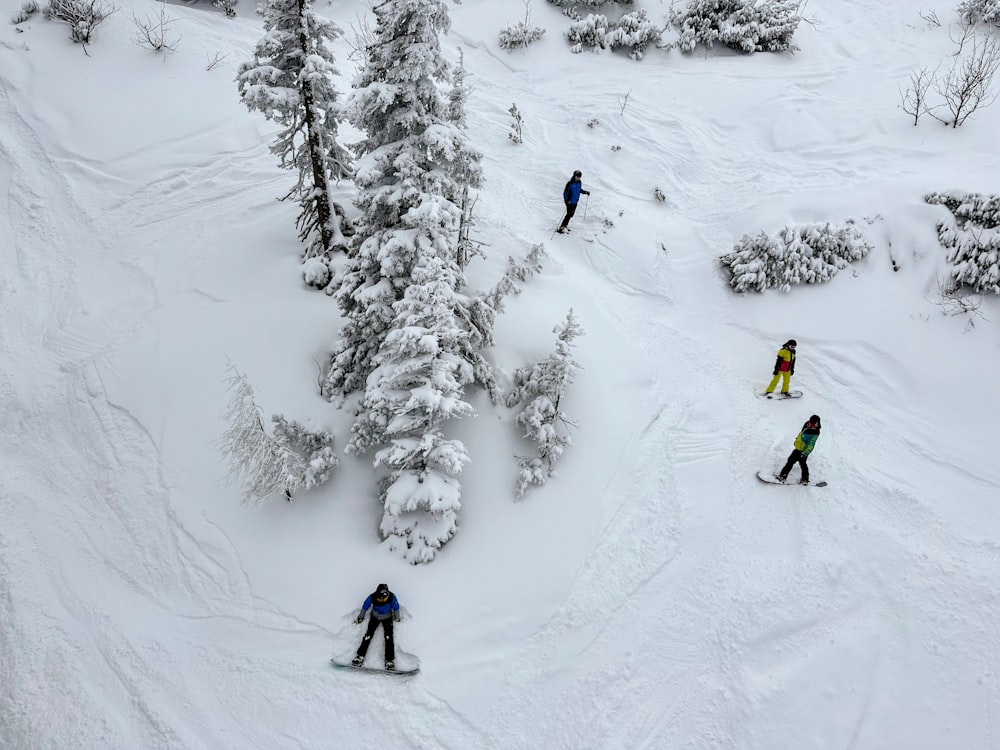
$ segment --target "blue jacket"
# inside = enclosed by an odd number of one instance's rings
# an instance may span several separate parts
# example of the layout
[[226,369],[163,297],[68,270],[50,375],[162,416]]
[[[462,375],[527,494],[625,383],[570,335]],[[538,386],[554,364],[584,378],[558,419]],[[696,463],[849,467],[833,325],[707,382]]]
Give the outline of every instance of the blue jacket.
[[572,177],[566,184],[563,194],[564,202],[573,205],[577,204],[580,198],[581,193],[589,195],[589,191],[583,190],[581,180]]
[[365,598],[361,611],[361,618],[371,607],[373,616],[380,620],[386,619],[391,615],[398,613],[400,607],[396,596],[392,594],[390,600],[383,604],[374,603],[371,595]]
[[808,456],[813,450],[820,433],[820,428],[815,426],[811,427],[807,423],[794,442],[794,447],[800,451],[804,456]]

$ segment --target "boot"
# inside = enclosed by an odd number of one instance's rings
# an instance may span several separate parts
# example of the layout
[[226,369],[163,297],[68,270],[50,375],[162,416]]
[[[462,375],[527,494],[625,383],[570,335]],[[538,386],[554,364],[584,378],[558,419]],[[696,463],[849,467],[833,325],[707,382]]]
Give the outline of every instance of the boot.
[[364,659],[365,658],[359,655],[356,655],[353,659],[351,663],[353,667],[358,667],[362,666]]
[[393,671],[394,669],[394,661],[390,660],[386,660],[388,661],[385,661],[385,669],[388,671]]

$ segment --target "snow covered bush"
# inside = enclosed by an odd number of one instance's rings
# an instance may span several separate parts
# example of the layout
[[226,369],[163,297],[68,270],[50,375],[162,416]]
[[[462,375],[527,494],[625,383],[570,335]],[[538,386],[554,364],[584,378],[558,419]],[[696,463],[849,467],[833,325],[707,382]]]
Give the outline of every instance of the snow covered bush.
[[333,435],[323,431],[311,431],[298,422],[287,420],[279,414],[273,416],[273,436],[268,434],[264,427],[252,388],[246,377],[233,368],[229,383],[231,395],[226,414],[228,425],[220,441],[220,450],[230,469],[230,479],[242,482],[244,503],[258,505],[280,492],[290,501],[295,491],[303,488],[310,489],[326,481],[339,462],[333,450]]
[[523,118],[516,106],[515,102],[508,111],[512,118],[511,130],[508,134],[509,139],[515,144],[521,144],[523,140],[522,125],[523,127]]
[[943,205],[951,212],[954,219],[941,221],[937,226],[939,241],[948,250],[947,261],[952,264],[950,274],[954,283],[971,287],[977,292],[1000,294],[1000,196],[984,195],[976,193],[944,192],[928,194],[925,198],[927,203]]
[[689,0],[685,9],[670,9],[669,23],[680,31],[678,45],[682,52],[691,53],[699,43],[711,47],[717,42],[744,53],[785,51],[797,50],[791,40],[801,20],[801,0]]
[[238,3],[238,0],[213,0],[213,5],[223,10],[226,16],[230,18],[236,18],[236,13],[235,8]]
[[613,2],[622,5],[632,5],[635,0],[548,0],[549,3],[558,7],[573,9],[579,6],[590,7],[599,7]]
[[636,60],[641,59],[648,45],[659,42],[663,31],[649,20],[644,9],[623,15],[618,21],[612,21],[602,14],[592,14],[570,25],[565,35],[573,53],[580,53],[585,46],[595,48],[594,50],[627,48],[631,50],[629,56]]
[[731,252],[721,257],[721,263],[731,271],[730,287],[737,292],[754,291],[761,292],[769,288],[779,288],[787,293],[792,285],[804,283],[813,284],[828,281],[851,262],[865,257],[872,248],[855,225],[849,223],[845,226],[835,227],[828,223],[813,223],[784,228],[773,238],[762,232],[756,236],[745,235]]
[[499,46],[509,52],[519,48],[525,48],[532,43],[539,40],[545,34],[545,30],[531,24],[530,15],[530,0],[525,0],[524,4],[525,10],[525,17],[515,25],[502,30],[499,39]]
[[39,4],[34,0],[24,0],[21,7],[12,17],[12,23],[16,25],[24,22],[30,19],[30,17],[39,11]]
[[86,52],[86,45],[91,42],[95,30],[117,11],[117,7],[97,0],[51,0],[44,10],[44,14],[47,18],[65,23],[70,26],[70,38],[73,42],[82,44]]
[[584,333],[570,310],[563,324],[553,329],[557,336],[555,352],[531,366],[515,370],[513,387],[506,400],[508,408],[528,401],[516,418],[516,423],[523,431],[523,435],[538,445],[536,455],[516,458],[520,470],[516,490],[516,497],[523,498],[531,486],[544,484],[553,473],[555,465],[572,441],[567,429],[575,425],[560,408],[560,402],[568,386],[574,382],[576,370],[581,367],[572,357],[573,340]]
[[571,24],[565,33],[565,37],[570,44],[573,53],[580,53],[584,46],[600,49],[606,49],[606,39],[612,24],[605,15],[599,14],[590,14],[584,18]]
[[641,59],[649,45],[658,43],[662,36],[662,30],[649,20],[644,9],[639,10],[623,15],[608,33],[605,39],[605,44],[613,50],[621,48],[626,48],[630,50],[629,57],[635,60]]
[[957,10],[959,14],[965,22],[970,24],[981,23],[996,25],[1000,26],[1000,0],[965,0],[959,4]]

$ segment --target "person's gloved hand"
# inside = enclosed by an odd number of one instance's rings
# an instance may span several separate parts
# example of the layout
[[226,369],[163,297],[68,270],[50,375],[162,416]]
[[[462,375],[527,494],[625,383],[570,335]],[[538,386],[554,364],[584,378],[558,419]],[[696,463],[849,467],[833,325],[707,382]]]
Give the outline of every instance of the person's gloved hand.
[[779,373],[778,368],[774,369],[772,374],[775,376],[777,376]]
[[401,621],[401,617],[399,613],[398,612],[393,615],[393,620],[397,623]]

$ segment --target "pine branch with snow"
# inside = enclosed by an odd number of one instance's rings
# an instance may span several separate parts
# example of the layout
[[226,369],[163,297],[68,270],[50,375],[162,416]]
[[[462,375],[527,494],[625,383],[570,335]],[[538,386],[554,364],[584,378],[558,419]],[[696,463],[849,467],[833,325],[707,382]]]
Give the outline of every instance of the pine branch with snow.
[[668,18],[670,25],[678,29],[681,36],[677,43],[682,52],[691,53],[699,43],[712,48],[717,43],[745,53],[763,52],[794,51],[799,49],[792,44],[792,38],[802,18],[801,11],[802,0],[689,0],[683,9],[671,8]]
[[951,220],[943,220],[937,224],[939,242],[948,250],[947,260],[952,266],[950,273],[952,280],[958,284],[970,287],[975,291],[1000,294],[1000,196],[950,191],[930,194],[925,197],[926,203],[944,205],[952,214]]
[[531,22],[531,0],[523,0],[524,10],[524,18],[515,25],[501,30],[499,38],[499,46],[509,52],[519,48],[525,48],[542,37],[545,33],[545,29],[535,26]]
[[[333,79],[337,73],[333,55],[329,47],[343,33],[338,26],[314,12],[312,0],[268,0],[263,9],[265,35],[256,46],[253,60],[239,66],[237,81],[242,100],[250,111],[257,111],[281,127],[271,148],[281,167],[298,171],[297,182],[283,199],[296,198],[301,206],[297,224],[300,240],[305,244],[304,259],[319,257],[328,262],[334,252],[346,248],[345,236],[353,232],[344,210],[332,200],[330,183],[352,176],[350,153],[338,142],[338,128],[342,113]],[[306,275],[315,283],[324,275],[313,270]]]
[[753,291],[761,292],[769,288],[779,288],[783,291],[788,292],[792,285],[821,283],[829,280],[852,262],[865,257],[872,248],[857,226],[849,222],[845,226],[835,227],[828,223],[815,223],[784,227],[774,238],[763,232],[755,236],[744,235],[731,252],[721,257],[721,262],[731,272],[730,287],[737,292]]
[[528,401],[514,421],[523,431],[523,436],[538,444],[536,455],[526,457],[515,457],[520,471],[515,494],[519,498],[524,497],[530,486],[543,484],[554,472],[555,465],[572,442],[567,428],[576,426],[559,407],[566,390],[575,381],[575,372],[581,367],[572,357],[573,341],[584,332],[570,309],[563,324],[556,326],[556,348],[552,354],[531,366],[519,368],[514,374],[514,383],[505,403],[509,408]]

